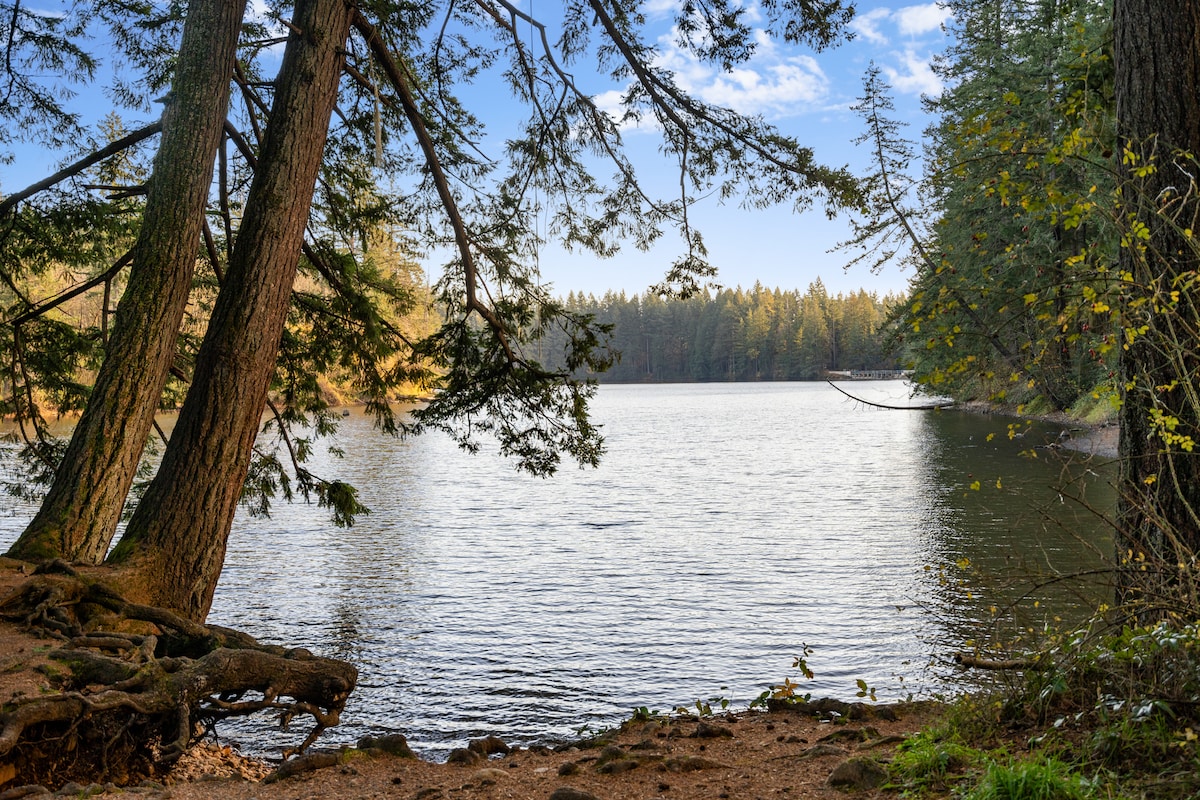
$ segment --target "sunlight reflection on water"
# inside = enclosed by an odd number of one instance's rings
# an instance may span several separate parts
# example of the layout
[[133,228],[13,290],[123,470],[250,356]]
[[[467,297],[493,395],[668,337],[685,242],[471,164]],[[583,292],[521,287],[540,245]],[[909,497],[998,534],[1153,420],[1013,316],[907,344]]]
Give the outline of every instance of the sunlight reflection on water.
[[[403,731],[418,750],[433,757],[486,732],[520,743],[570,737],[580,725],[611,725],[639,705],[661,710],[720,695],[741,706],[787,675],[805,643],[815,649],[808,662],[818,675],[803,690],[852,699],[860,677],[889,698],[955,685],[945,659],[987,619],[988,596],[940,585],[937,568],[965,558],[990,570],[1012,570],[1023,554],[1059,560],[1061,569],[1094,563],[1086,545],[1106,548],[1105,533],[1094,526],[1081,540],[1043,522],[1038,505],[1075,515],[1075,505],[1053,502],[1062,475],[1052,459],[1020,459],[1020,445],[1003,437],[1006,421],[949,413],[882,411],[853,403],[823,384],[603,385],[595,402],[595,417],[604,425],[608,451],[599,470],[564,469],[549,481],[522,475],[494,455],[469,456],[435,435],[403,442],[380,437],[358,411],[346,419],[340,441],[346,460],[318,459],[312,471],[355,484],[372,512],[350,530],[339,530],[313,505],[276,506],[270,520],[239,518],[210,620],[272,640],[355,661],[362,675],[341,727],[325,735],[329,742],[352,740],[367,732]],[[907,397],[901,383],[859,383],[853,389],[877,401]],[[263,726],[240,726],[232,736],[264,747],[274,735]],[[1090,490],[1099,506],[1110,502],[1102,469]],[[14,539],[20,526],[0,514],[0,544]],[[991,491],[970,489],[975,478]]]

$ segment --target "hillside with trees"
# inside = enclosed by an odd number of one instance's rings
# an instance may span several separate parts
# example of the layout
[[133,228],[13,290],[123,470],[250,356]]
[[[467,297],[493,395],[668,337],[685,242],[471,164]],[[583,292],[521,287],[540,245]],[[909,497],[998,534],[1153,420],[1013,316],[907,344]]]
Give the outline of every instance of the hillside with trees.
[[[819,278],[804,291],[763,288],[706,290],[687,298],[664,298],[652,292],[630,297],[622,293],[607,293],[600,298],[569,293],[564,304],[572,313],[591,316],[598,325],[611,326],[611,346],[620,355],[606,371],[593,376],[602,382],[767,381],[820,379],[828,370],[895,370],[899,360],[890,351],[888,316],[903,300],[890,294],[883,297],[862,290],[846,295],[830,295]],[[537,357],[561,351],[561,344],[552,334]]]

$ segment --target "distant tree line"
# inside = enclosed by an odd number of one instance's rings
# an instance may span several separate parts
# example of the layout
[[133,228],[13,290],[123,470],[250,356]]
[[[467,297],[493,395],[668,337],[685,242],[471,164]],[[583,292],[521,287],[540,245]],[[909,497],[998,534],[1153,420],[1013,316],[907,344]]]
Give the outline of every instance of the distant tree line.
[[[898,359],[888,353],[886,317],[904,298],[889,294],[883,297],[865,290],[831,296],[819,278],[804,291],[768,289],[757,283],[749,290],[741,288],[699,292],[687,299],[664,299],[650,292],[641,296],[607,292],[601,298],[571,292],[564,302],[570,313],[593,315],[597,323],[612,326],[610,345],[620,354],[610,370],[596,376],[603,382],[658,382],[812,380],[831,370],[899,368]],[[550,355],[563,352],[562,333],[550,332],[533,356],[551,366],[559,366]]]

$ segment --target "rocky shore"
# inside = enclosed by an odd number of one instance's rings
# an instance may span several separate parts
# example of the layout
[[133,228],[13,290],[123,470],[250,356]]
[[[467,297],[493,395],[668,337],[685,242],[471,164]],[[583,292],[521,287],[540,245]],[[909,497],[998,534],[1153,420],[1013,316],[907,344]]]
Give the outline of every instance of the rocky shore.
[[[432,763],[412,757],[397,737],[360,743],[360,747],[310,755],[277,772],[214,745],[199,745],[165,780],[119,790],[140,797],[179,800],[324,800],[331,798],[430,800],[514,798],[522,800],[644,800],[648,798],[762,800],[769,798],[869,798],[886,796],[887,765],[898,744],[933,719],[938,710],[932,705],[856,706],[832,702],[807,708],[726,714],[710,717],[665,717],[632,721],[603,735],[563,748],[510,748],[495,737],[476,740],[445,763]],[[105,787],[68,786],[64,796],[105,795]]]

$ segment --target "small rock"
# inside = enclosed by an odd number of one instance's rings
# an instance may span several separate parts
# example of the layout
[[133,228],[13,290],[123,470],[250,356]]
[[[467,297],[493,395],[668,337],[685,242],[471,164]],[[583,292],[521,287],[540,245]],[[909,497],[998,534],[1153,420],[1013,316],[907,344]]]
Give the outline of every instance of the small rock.
[[861,728],[843,728],[832,732],[820,738],[819,741],[826,742],[845,740],[865,741],[880,738],[880,732],[875,728],[870,726],[866,726]]
[[440,788],[432,787],[428,787],[420,790],[415,794],[413,800],[438,800],[444,797],[442,790]]
[[844,757],[849,755],[849,751],[839,746],[828,743],[820,743],[806,749],[801,755],[800,758],[815,758],[831,756],[839,756]]
[[698,724],[696,731],[692,735],[693,738],[733,738],[734,735],[732,731],[725,727],[708,723],[703,721]]
[[856,748],[860,750],[871,749],[884,746],[899,744],[906,740],[905,736],[895,734],[861,743]]
[[881,765],[872,759],[861,757],[855,757],[847,760],[836,767],[826,781],[832,787],[865,791],[876,788],[887,781],[887,772]]
[[601,800],[593,794],[587,792],[569,787],[562,787],[557,789],[549,796],[549,800]]
[[596,763],[597,768],[609,762],[626,758],[626,752],[620,747],[613,745],[609,745],[602,749]]
[[564,762],[559,768],[557,772],[558,776],[569,776],[577,774],[580,770],[580,765],[576,762]]
[[601,764],[597,766],[596,771],[601,774],[618,774],[630,771],[639,767],[639,762],[633,759],[618,759]]
[[507,780],[509,776],[503,770],[494,768],[486,768],[476,771],[472,776],[472,782],[478,785],[483,786],[495,784]]
[[54,794],[57,796],[79,796],[84,792],[84,787],[78,783],[74,782],[69,782],[58,789]]
[[708,759],[696,756],[685,755],[666,759],[661,768],[669,772],[682,773],[705,770],[725,768],[723,765]]
[[447,763],[457,764],[467,766],[471,766],[481,763],[485,758],[480,754],[465,748],[458,748],[451,751],[447,759]]
[[498,753],[503,754],[507,754],[511,752],[511,747],[498,737],[494,736],[488,736],[483,738],[470,741],[467,748],[472,751],[487,756]]
[[357,748],[361,750],[377,750],[392,755],[404,758],[415,758],[415,755],[409,746],[405,737],[401,734],[390,734],[377,737],[365,736],[357,741]]
[[51,794],[49,790],[42,786],[34,784],[18,786],[4,791],[3,796],[12,800],[19,798],[39,796],[47,796]]

